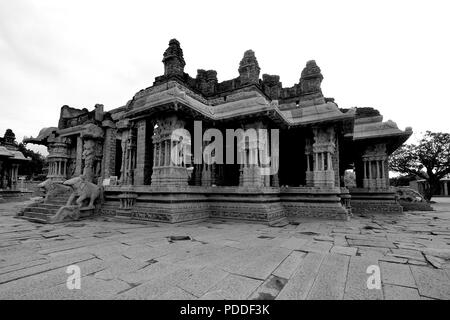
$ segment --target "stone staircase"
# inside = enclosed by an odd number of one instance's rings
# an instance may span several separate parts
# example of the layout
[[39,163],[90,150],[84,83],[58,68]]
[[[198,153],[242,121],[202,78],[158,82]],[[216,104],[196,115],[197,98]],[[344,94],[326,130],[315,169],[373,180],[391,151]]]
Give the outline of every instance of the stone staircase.
[[30,205],[24,209],[23,214],[20,218],[34,222],[41,223],[51,223],[50,218],[55,215],[59,208],[65,205],[71,193],[64,193],[62,194],[54,195],[45,201],[40,203],[34,203]]

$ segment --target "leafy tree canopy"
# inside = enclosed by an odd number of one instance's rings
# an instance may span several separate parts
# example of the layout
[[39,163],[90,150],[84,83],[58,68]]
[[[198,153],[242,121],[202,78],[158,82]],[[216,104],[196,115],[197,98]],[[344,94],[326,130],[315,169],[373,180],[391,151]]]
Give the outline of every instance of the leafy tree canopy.
[[389,162],[391,170],[402,174],[415,175],[422,179],[426,180],[428,184],[425,188],[425,199],[430,200],[433,194],[439,190],[439,180],[450,174],[450,133],[435,132],[427,131],[422,138],[417,144],[408,144],[404,145],[394,152],[391,157]]
[[34,150],[27,149],[23,143],[18,143],[18,151],[22,152],[25,157],[30,157],[31,161],[21,165],[19,168],[19,175],[25,175],[29,178],[39,175],[43,173],[43,168],[45,164],[45,158],[39,153],[32,151]]

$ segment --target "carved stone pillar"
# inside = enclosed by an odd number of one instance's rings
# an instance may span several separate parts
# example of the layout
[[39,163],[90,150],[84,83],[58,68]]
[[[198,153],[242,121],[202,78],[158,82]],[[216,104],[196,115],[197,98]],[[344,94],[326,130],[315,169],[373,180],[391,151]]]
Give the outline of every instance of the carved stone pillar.
[[64,181],[67,177],[67,163],[70,156],[68,153],[70,143],[70,139],[65,137],[61,138],[57,138],[52,141],[48,144],[48,148],[49,154],[47,158],[49,163],[49,169],[47,177],[57,181]]
[[136,133],[134,128],[131,128],[128,132],[126,144],[125,155],[125,171],[124,169],[125,176],[124,183],[127,185],[133,185],[134,183],[136,163]]
[[[316,187],[335,187],[335,175],[332,160],[332,156],[335,151],[335,132],[333,127],[324,128],[318,127],[313,129],[315,143],[312,145],[312,149],[314,157],[314,164],[312,178],[312,184]],[[311,183],[311,176],[307,177],[307,182]]]
[[176,115],[172,115],[167,117],[156,120],[156,126],[152,140],[159,156],[153,166],[152,181],[151,186],[186,186],[188,183],[188,172],[186,167],[186,163],[190,157],[190,138],[184,132],[185,122]]
[[103,129],[93,124],[87,124],[84,128],[81,134],[81,137],[83,141],[83,151],[82,156],[84,163],[82,174],[86,180],[94,183],[98,183],[101,178],[101,167],[103,156],[103,144],[104,134]]
[[77,136],[76,156],[75,172],[74,173],[75,176],[80,176],[82,173],[82,158],[83,146],[83,142],[81,138],[81,136]]
[[105,120],[102,122],[102,126],[105,127],[105,136],[103,148],[103,152],[102,173],[102,179],[108,178],[112,176],[116,176],[118,174],[115,172],[116,140],[116,135],[117,131],[114,124],[111,120]]
[[261,123],[251,125],[247,126],[245,134],[243,135],[238,143],[238,153],[240,157],[241,161],[240,180],[240,186],[249,187],[263,187],[263,178],[261,174],[261,171],[259,155],[260,146],[257,129],[262,127]]
[[16,190],[17,189],[18,181],[18,172],[19,164],[12,164],[11,167],[11,188],[12,190]]
[[150,179],[152,156],[154,152],[154,147],[151,142],[151,137],[152,130],[151,123],[146,119],[141,119],[137,124],[137,136],[136,159],[136,166],[135,185],[141,185],[150,184]]
[[385,144],[378,144],[376,145],[367,147],[365,152],[362,157],[363,165],[363,187],[369,189],[379,189],[384,190],[389,188],[389,177],[387,167],[388,163],[388,159]]
[[314,186],[314,169],[316,164],[315,163],[314,158],[315,160],[315,155],[313,152],[313,148],[311,139],[306,139],[305,148],[305,153],[307,166],[306,173],[306,185],[311,187]]
[[[202,165],[201,166],[201,185],[204,186],[210,186],[213,184],[214,168],[212,162],[211,155],[209,154],[205,154]],[[203,146],[202,150],[203,150],[207,147],[208,143],[207,141],[203,141]]]

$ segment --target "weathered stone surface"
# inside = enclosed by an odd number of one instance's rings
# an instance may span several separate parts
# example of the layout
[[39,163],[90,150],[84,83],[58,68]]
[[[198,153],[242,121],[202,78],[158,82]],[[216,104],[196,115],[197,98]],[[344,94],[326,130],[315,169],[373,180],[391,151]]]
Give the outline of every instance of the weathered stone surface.
[[274,300],[279,293],[283,288],[287,282],[286,279],[271,275],[261,286],[257,288],[255,292],[248,298],[251,300]]
[[408,287],[416,287],[415,281],[411,273],[410,267],[408,265],[395,263],[383,262],[383,260],[380,264],[382,279],[383,283],[396,285]]
[[301,250],[303,247],[308,241],[308,239],[299,238],[293,237],[291,237],[283,243],[281,245],[282,247],[293,250]]
[[304,300],[307,298],[308,294],[314,283],[314,281],[319,271],[320,266],[326,255],[312,252],[307,254],[300,264],[298,268],[293,275],[290,280],[286,285],[281,291],[277,298],[283,300]]
[[313,300],[339,300],[343,298],[349,262],[350,258],[348,256],[336,254],[329,254],[323,261],[316,279],[312,288],[308,296],[308,299]]
[[201,297],[201,299],[212,300],[229,300],[233,299],[240,300],[247,299],[250,295],[256,288],[262,284],[262,281],[236,275],[229,275],[209,290],[206,294]]
[[421,296],[424,296],[437,299],[450,299],[450,279],[445,271],[428,268],[427,267],[411,266],[411,270],[415,280],[419,292]]
[[361,246],[372,247],[391,248],[396,248],[396,246],[391,242],[386,240],[380,239],[347,239],[348,242],[350,246]]
[[275,276],[286,279],[289,279],[298,267],[306,255],[306,253],[302,252],[294,251],[271,273]]
[[229,274],[216,267],[208,267],[199,270],[195,272],[185,280],[181,281],[178,285],[181,289],[194,295],[197,297],[204,295],[208,290],[221,281]]
[[388,300],[420,300],[421,297],[418,293],[417,289],[399,286],[392,285],[386,284],[388,285],[384,285],[385,298]]
[[367,268],[370,266],[378,266],[378,260],[373,258],[359,257],[355,256],[350,258],[347,283],[344,295],[344,299],[349,300],[379,300],[383,299],[383,293],[381,289],[368,289],[367,282],[370,275],[367,272]]
[[[450,226],[447,211],[404,215],[395,219],[384,216],[369,218],[354,217],[351,221],[314,221],[277,228],[245,223],[223,222],[203,222],[187,225],[140,225],[114,221],[96,220],[43,226],[16,219],[2,213],[16,206],[0,203],[0,277],[7,282],[0,284],[0,299],[105,299],[208,299],[208,294],[217,299],[227,298],[258,299],[263,297],[281,299],[336,298],[341,296],[343,278],[345,282],[343,299],[448,299],[450,283],[450,271],[447,267],[446,252],[448,239],[445,232]],[[370,242],[382,239],[393,242],[398,248],[359,246],[332,246],[328,253],[322,246],[323,253],[303,251],[307,245],[334,245],[328,241],[316,241],[313,237],[347,237],[358,241],[366,237]],[[76,263],[81,269],[81,291],[66,289],[67,278],[66,266]],[[369,265],[377,265],[381,267],[382,290],[366,288],[369,275],[366,271]],[[309,240],[298,250],[285,247],[292,238],[304,238]],[[431,225],[437,234],[410,232],[421,225]],[[174,235],[188,235],[193,241],[171,241],[167,238]],[[442,269],[435,269],[428,259],[439,259]],[[360,231],[360,233],[334,233],[338,228],[348,231]],[[344,276],[345,263],[339,259],[348,259],[348,270]],[[379,230],[376,234],[362,234],[368,231]],[[381,228],[368,230],[367,226]]]
[[349,247],[337,246],[336,245],[331,248],[330,253],[341,254],[343,255],[354,256],[356,255],[358,249],[353,247]]
[[310,252],[321,253],[323,254],[328,253],[333,245],[333,244],[329,242],[317,241],[310,241],[301,246],[301,251]]

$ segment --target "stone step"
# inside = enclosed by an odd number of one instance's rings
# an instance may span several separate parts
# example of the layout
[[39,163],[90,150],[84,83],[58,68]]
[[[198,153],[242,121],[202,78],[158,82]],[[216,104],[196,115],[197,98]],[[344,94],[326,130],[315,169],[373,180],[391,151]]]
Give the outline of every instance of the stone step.
[[47,215],[43,213],[35,212],[25,212],[23,216],[21,217],[31,219],[36,219],[45,222],[45,223],[48,222],[49,218],[52,215]]
[[42,213],[50,215],[55,215],[59,208],[53,208],[51,209],[43,207],[38,206],[40,207],[31,207],[25,208],[24,212],[31,212]]
[[68,201],[50,200],[45,203],[46,204],[60,206],[62,206],[66,204],[67,202]]
[[48,224],[51,223],[47,220],[44,220],[42,219],[29,217],[23,216],[19,217],[18,218],[32,222],[37,223]]
[[56,209],[56,210],[60,208],[61,206],[62,205],[58,204],[42,203],[37,203],[31,206],[32,207],[37,207],[51,209]]

